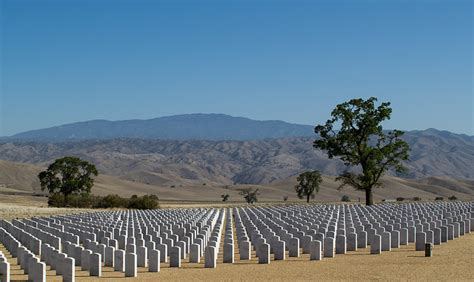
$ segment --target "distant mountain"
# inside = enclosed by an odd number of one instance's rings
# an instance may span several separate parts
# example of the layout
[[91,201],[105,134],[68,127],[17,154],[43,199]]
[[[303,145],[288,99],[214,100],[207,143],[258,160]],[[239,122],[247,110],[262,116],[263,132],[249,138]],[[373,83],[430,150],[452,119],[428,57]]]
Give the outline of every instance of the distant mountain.
[[96,120],[75,123],[29,131],[14,135],[9,139],[24,139],[40,141],[60,141],[69,140],[130,138],[180,140],[257,140],[271,138],[314,136],[314,126],[294,124],[276,120],[266,121],[258,121],[241,117],[237,117],[221,114],[187,114],[144,120],[130,120],[118,121]]
[[[96,164],[101,173],[118,177],[122,179],[156,185],[197,184],[207,183],[222,184],[263,184],[276,182],[296,175],[304,170],[317,169],[327,175],[336,175],[346,168],[338,159],[329,160],[324,152],[312,148],[313,137],[292,137],[288,138],[242,141],[180,140],[133,139],[79,140],[49,143],[32,141],[0,141],[0,159],[9,161],[44,165],[60,157],[68,155],[78,156],[91,161]],[[431,129],[423,131],[408,131],[403,137],[411,146],[410,160],[405,163],[409,173],[402,175],[389,171],[389,175],[411,178],[422,178],[438,176],[460,179],[474,179],[474,137]]]

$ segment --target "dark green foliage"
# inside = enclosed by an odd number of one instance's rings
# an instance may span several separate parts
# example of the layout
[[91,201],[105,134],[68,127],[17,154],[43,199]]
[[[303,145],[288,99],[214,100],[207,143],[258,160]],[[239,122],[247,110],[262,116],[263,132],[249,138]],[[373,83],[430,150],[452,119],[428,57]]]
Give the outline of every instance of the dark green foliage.
[[444,199],[444,197],[435,197],[435,201],[443,201]]
[[51,207],[63,207],[86,208],[90,208],[94,206],[94,202],[96,202],[98,197],[94,196],[84,193],[79,195],[75,194],[69,195],[67,198],[67,202],[64,195],[60,193],[49,194],[48,201],[48,205]]
[[259,201],[258,200],[257,196],[259,195],[258,189],[253,190],[252,188],[246,188],[244,189],[240,189],[240,190],[239,194],[244,196],[244,200],[245,199],[247,203],[252,204],[255,202]]
[[230,196],[229,194],[223,194],[222,196],[221,194],[222,200],[223,202],[227,202]]
[[453,196],[448,197],[448,199],[453,201],[457,200],[457,197],[455,195],[451,195]]
[[350,196],[344,195],[341,197],[341,201],[344,202],[350,202],[351,201],[349,197]]
[[65,206],[64,195],[63,195],[60,193],[53,193],[55,194],[50,194],[48,198],[48,206],[53,207],[63,207]]
[[295,187],[297,194],[300,199],[306,197],[307,202],[309,202],[310,197],[313,198],[315,197],[314,191],[319,192],[319,185],[322,181],[322,179],[321,175],[319,171],[310,171],[302,173],[296,178],[298,183]]
[[285,202],[288,200],[288,196],[284,196],[283,198],[283,202],[284,200]]
[[420,201],[423,200],[419,197],[413,197],[413,201]]
[[48,205],[51,207],[60,207],[89,208],[117,208],[140,209],[154,209],[159,208],[158,196],[153,195],[146,195],[139,197],[135,195],[130,198],[124,198],[117,195],[109,195],[102,197],[83,193],[79,195],[75,194],[69,196],[66,204],[64,195],[60,193],[55,193],[49,196]]
[[398,197],[397,196],[396,201],[403,201],[406,199],[403,197]]
[[38,177],[43,191],[47,189],[50,195],[56,197],[51,201],[58,205],[60,203],[58,193],[64,196],[63,206],[69,206],[69,196],[74,195],[89,194],[94,183],[93,176],[98,176],[98,171],[94,165],[77,157],[65,157],[55,160],[55,162],[48,166],[47,170],[39,173]]
[[128,204],[128,208],[131,209],[155,209],[159,207],[158,197],[155,195],[146,195],[139,197],[135,195],[133,195],[130,199]]
[[96,203],[95,207],[100,208],[127,208],[129,203],[128,199],[123,198],[115,194],[110,194],[108,195],[100,198],[98,202]]
[[[346,166],[360,167],[361,173],[346,171],[335,179],[342,182],[340,188],[347,185],[366,192],[366,205],[373,205],[372,188],[381,187],[382,183],[379,180],[388,169],[393,169],[398,172],[402,172],[406,169],[402,165],[401,161],[408,160],[409,145],[400,138],[405,133],[396,129],[385,133],[380,123],[389,119],[392,111],[389,101],[382,103],[377,108],[375,104],[376,98],[372,97],[366,100],[360,99],[353,99],[347,102],[337,105],[331,114],[332,118],[326,121],[325,125],[317,125],[314,132],[320,136],[314,142],[313,147],[327,152],[329,158],[339,157]],[[340,124],[340,128],[334,127]]]

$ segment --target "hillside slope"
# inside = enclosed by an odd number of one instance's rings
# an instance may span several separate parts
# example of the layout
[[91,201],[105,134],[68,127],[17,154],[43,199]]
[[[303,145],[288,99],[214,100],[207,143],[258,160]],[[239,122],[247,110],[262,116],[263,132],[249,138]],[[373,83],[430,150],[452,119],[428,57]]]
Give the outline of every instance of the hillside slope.
[[[312,148],[313,137],[289,138],[243,141],[169,140],[123,139],[73,141],[55,143],[35,142],[0,142],[0,159],[11,161],[45,165],[62,156],[71,155],[80,157],[93,162],[103,174],[112,175],[122,179],[156,185],[200,184],[204,183],[225,184],[266,184],[292,177],[305,170],[316,169],[327,175],[336,175],[346,169],[342,162],[335,160],[329,160],[324,152]],[[474,143],[472,137],[433,130],[407,132],[404,137],[411,147],[410,160],[405,163],[409,173],[401,175],[389,171],[389,175],[407,178],[447,177],[458,179],[474,179]]]
[[[238,195],[239,189],[249,187],[258,188],[260,192],[259,199],[263,201],[282,201],[283,197],[287,196],[289,201],[299,201],[293,188],[296,182],[295,178],[291,177],[268,185],[248,185],[186,184],[174,186],[164,186],[144,184],[144,183],[125,180],[109,175],[99,175],[91,192],[98,195],[115,194],[128,197],[134,194],[140,195],[147,194],[157,194],[162,200],[185,201],[221,201],[220,195],[229,193],[231,201],[243,201],[242,196]],[[431,178],[419,180],[410,180],[393,177],[385,177],[384,181],[385,187],[374,191],[376,200],[385,199],[394,199],[399,196],[409,198],[417,196],[427,200],[440,196],[447,197],[454,195],[460,199],[467,200],[474,200],[474,181],[463,181],[446,178]],[[44,168],[37,166],[4,161],[0,161],[0,184],[8,183],[9,191],[39,191],[39,183],[36,175]],[[352,200],[364,199],[364,193],[348,187],[338,191],[339,183],[335,182],[333,176],[323,176],[324,180],[315,200],[322,201],[339,201],[343,195],[348,195]]]

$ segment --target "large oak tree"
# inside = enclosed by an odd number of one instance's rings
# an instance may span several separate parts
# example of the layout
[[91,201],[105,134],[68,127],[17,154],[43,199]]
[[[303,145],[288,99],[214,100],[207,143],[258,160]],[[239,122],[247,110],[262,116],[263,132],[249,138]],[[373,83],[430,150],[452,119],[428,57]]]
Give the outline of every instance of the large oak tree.
[[358,190],[364,190],[366,195],[366,205],[373,205],[373,188],[382,186],[380,179],[388,169],[393,169],[398,172],[402,172],[406,169],[402,166],[402,160],[408,160],[409,154],[409,145],[400,138],[405,132],[398,130],[384,131],[381,124],[384,121],[389,119],[392,112],[389,102],[383,102],[376,108],[377,98],[373,97],[366,100],[360,99],[354,99],[338,105],[331,113],[331,117],[325,124],[315,126],[315,133],[320,136],[314,142],[313,147],[327,152],[329,158],[339,157],[346,166],[359,168],[360,173],[347,170],[335,179],[342,182],[340,188],[346,185],[351,186]]
[[98,176],[98,171],[94,165],[80,158],[67,156],[56,160],[44,171],[38,174],[42,190],[48,189],[50,196],[59,193],[64,195],[65,201],[67,203],[68,196],[72,194],[89,194],[94,183],[93,176]]

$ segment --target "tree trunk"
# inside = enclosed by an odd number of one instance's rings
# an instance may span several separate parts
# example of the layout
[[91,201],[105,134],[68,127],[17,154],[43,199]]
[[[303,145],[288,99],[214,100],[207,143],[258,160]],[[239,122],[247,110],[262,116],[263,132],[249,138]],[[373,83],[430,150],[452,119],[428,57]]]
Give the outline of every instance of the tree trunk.
[[373,197],[372,188],[367,188],[365,189],[366,197],[366,204],[367,206],[372,205],[373,205]]
[[307,196],[307,203],[309,203],[310,197],[309,193]]

